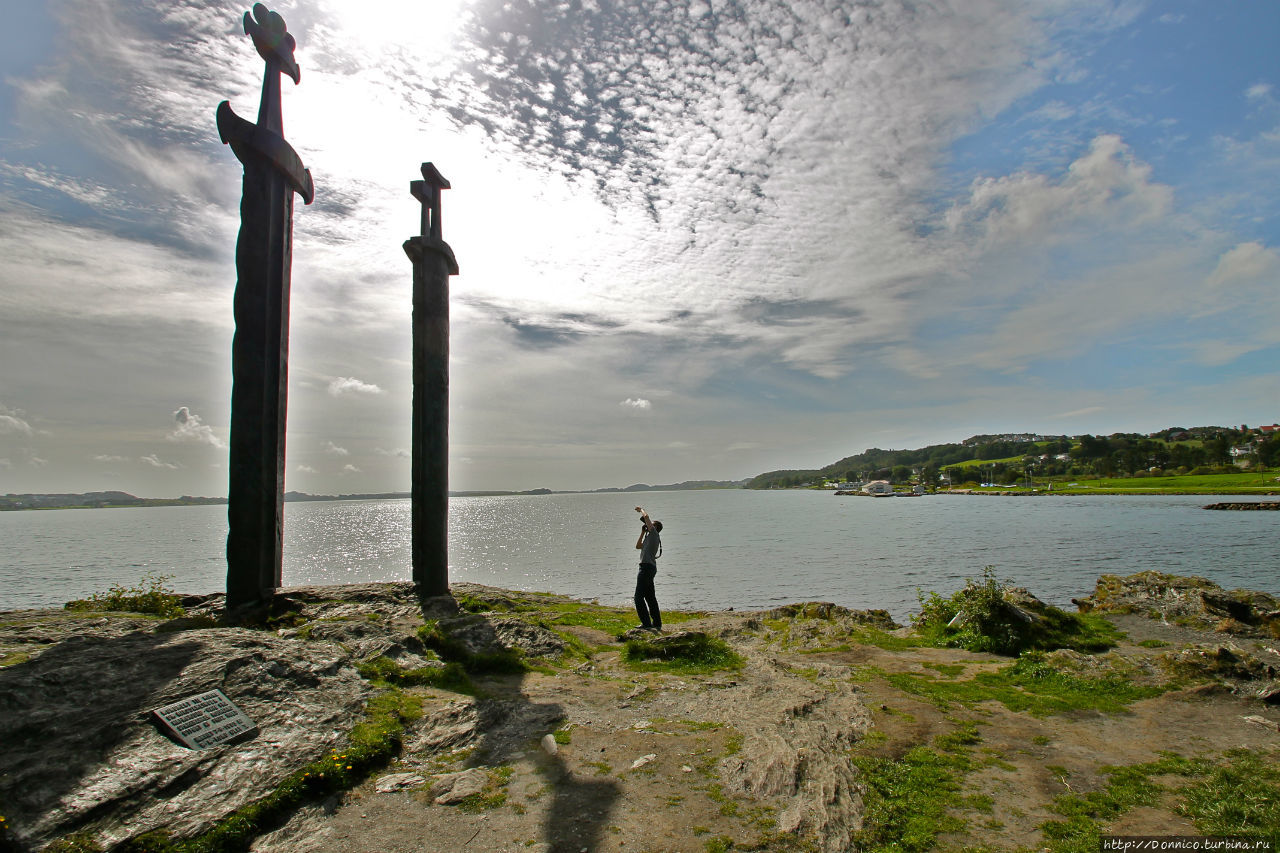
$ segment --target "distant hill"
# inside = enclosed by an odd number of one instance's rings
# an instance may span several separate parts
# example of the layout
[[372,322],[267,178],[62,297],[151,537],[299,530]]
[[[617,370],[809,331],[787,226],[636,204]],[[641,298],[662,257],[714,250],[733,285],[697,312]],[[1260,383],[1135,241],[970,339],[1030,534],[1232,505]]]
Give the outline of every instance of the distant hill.
[[658,491],[700,490],[745,488],[750,480],[728,481],[696,480],[698,481],[685,481],[680,483],[659,485],[635,484],[622,488],[604,488],[592,490],[592,493],[612,493]]
[[132,507],[147,506],[219,505],[227,503],[227,498],[183,496],[179,498],[165,499],[140,498],[121,491],[103,491],[84,493],[17,494],[0,495],[0,511],[43,509]]

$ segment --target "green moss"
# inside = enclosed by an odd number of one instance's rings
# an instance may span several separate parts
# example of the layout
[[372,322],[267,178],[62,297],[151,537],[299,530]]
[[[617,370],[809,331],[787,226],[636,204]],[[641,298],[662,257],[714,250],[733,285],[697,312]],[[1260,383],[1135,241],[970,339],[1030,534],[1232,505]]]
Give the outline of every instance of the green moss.
[[724,835],[719,835],[704,841],[704,850],[708,853],[726,853],[734,848],[734,842],[731,836]]
[[405,670],[392,660],[382,656],[357,664],[357,670],[362,677],[377,684],[389,686],[425,686],[468,695],[475,695],[477,691],[465,669],[458,663],[448,663],[441,667],[425,667]]
[[[103,848],[97,843],[89,833],[83,832],[71,835],[64,838],[55,840],[43,848],[43,853],[101,853]],[[19,850],[15,842],[15,846],[0,846],[0,850]],[[5,836],[0,836],[1,840]]]

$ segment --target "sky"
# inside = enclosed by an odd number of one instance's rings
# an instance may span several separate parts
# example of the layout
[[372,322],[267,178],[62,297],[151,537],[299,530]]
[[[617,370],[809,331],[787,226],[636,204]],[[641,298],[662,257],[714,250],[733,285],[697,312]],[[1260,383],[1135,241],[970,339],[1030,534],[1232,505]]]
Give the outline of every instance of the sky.
[[[302,0],[274,5],[296,39],[301,81],[282,80],[285,134],[315,178],[315,201],[294,210],[286,489],[322,494],[404,491],[410,487],[411,265],[400,245],[419,231],[419,206],[408,187],[428,160],[452,183],[443,196],[443,230],[461,269],[451,282],[451,489],[567,489],[737,479],[780,468],[816,468],[871,447],[909,449],[983,434],[1149,432],[1172,426],[1268,424],[1280,421],[1280,5],[1272,0],[878,0]],[[241,26],[248,4],[208,0],[6,2],[0,41],[0,493],[121,490],[148,497],[226,494],[236,245],[242,169],[213,123],[219,101],[256,118],[263,64]]]

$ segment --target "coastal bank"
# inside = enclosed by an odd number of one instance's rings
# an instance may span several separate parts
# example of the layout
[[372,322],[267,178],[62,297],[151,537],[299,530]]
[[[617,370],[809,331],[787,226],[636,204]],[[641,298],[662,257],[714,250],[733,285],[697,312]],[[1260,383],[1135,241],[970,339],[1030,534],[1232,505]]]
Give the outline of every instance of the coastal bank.
[[[221,624],[221,595],[186,596],[173,618],[109,611],[19,611],[0,614],[0,849],[11,851],[180,850],[342,851],[449,850],[627,851],[1028,849],[1084,850],[1103,834],[1274,836],[1280,823],[1280,603],[1267,593],[1224,590],[1206,580],[1149,573],[1102,577],[1071,615],[1043,606],[1029,592],[973,582],[970,596],[935,597],[921,608],[951,619],[917,628],[895,625],[887,614],[810,601],[765,611],[669,613],[661,637],[635,631],[633,613],[558,596],[455,583],[451,597],[420,601],[408,583],[284,589],[271,618],[256,627]],[[206,749],[189,749],[157,725],[150,711],[212,689],[220,690],[257,725],[246,738]],[[1004,645],[1030,642],[1016,658]]]

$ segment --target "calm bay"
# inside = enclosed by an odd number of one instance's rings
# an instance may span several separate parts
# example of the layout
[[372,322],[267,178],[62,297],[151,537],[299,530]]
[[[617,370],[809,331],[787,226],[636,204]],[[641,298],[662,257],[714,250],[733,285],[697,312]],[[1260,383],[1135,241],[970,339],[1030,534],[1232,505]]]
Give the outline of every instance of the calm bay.
[[[1207,512],[1202,505],[1221,499],[1198,496],[1080,496],[1009,497],[937,495],[909,499],[836,496],[828,492],[721,490],[452,498],[450,505],[450,580],[560,593],[610,604],[628,604],[634,583],[639,523],[633,508],[639,502],[665,525],[657,582],[660,603],[670,608],[749,609],[807,600],[831,601],[852,608],[887,608],[899,621],[917,607],[917,589],[950,592],[987,567],[1060,607],[1092,590],[1097,576],[1151,570],[1204,576],[1225,586],[1279,592],[1280,512]],[[0,610],[53,606],[119,585],[134,586],[148,573],[170,576],[169,587],[191,593],[221,591],[225,582],[226,507],[220,506],[0,512]],[[285,585],[350,583],[409,579],[409,503],[406,499],[286,504]]]

